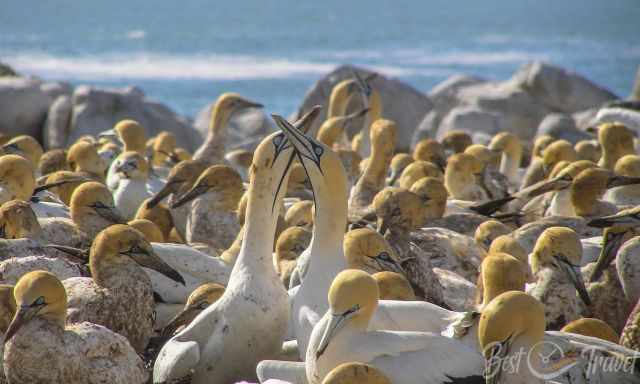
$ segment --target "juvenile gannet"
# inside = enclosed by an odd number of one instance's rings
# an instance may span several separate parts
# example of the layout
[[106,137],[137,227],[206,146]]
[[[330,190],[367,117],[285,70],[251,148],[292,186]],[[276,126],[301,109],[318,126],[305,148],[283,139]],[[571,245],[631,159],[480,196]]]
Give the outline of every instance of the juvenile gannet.
[[579,269],[582,256],[582,247],[578,236],[575,231],[565,227],[553,227],[545,230],[540,236],[530,257],[532,270],[536,280],[535,286],[528,290],[530,294],[544,304],[546,323],[548,329],[557,330],[573,320],[580,318],[578,299],[575,292],[588,307],[591,303]]
[[492,138],[492,139],[488,146],[489,149],[501,153],[501,157],[499,169],[507,178],[510,184],[517,187],[520,183],[520,178],[519,171],[522,155],[522,145],[519,138],[514,134],[507,132],[502,132]]
[[203,311],[193,322],[164,345],[154,365],[153,383],[164,383],[189,376],[194,384],[207,383],[213,380],[224,383],[255,377],[255,369],[259,361],[276,356],[281,348],[287,328],[289,309],[287,293],[278,278],[273,265],[272,255],[274,236],[278,213],[274,208],[280,206],[287,181],[287,170],[293,159],[293,150],[284,134],[275,133],[266,137],[257,147],[252,164],[243,242],[224,294],[218,301]]
[[32,136],[26,135],[20,135],[14,137],[1,147],[5,154],[12,154],[19,155],[30,161],[34,169],[38,166],[40,159],[44,152],[41,145]]
[[67,161],[67,154],[65,150],[61,149],[51,149],[43,154],[38,165],[38,171],[40,175],[46,175],[58,171],[67,170],[71,170]]
[[240,228],[236,215],[236,210],[243,193],[243,184],[239,174],[229,166],[217,164],[209,167],[198,178],[190,190],[186,192],[176,201],[172,203],[171,208],[177,208],[191,201],[191,211],[187,218],[186,229],[186,243],[204,243],[221,252],[228,248],[233,242]]
[[389,271],[373,273],[372,276],[376,281],[378,285],[380,296],[380,300],[414,301],[416,298],[414,291],[406,277],[400,273]]
[[396,383],[445,383],[454,381],[480,382],[483,368],[482,356],[471,348],[457,340],[430,333],[385,331],[370,327],[369,323],[378,305],[379,294],[376,280],[365,272],[358,270],[345,270],[336,277],[329,290],[328,297],[330,308],[314,329],[306,356],[305,365],[309,383],[320,383],[329,372],[339,365],[347,362],[356,361],[373,365]]
[[581,318],[571,322],[563,327],[560,331],[569,333],[580,334],[586,336],[594,337],[614,343],[618,343],[619,337],[615,331],[606,323],[600,319],[592,318]]
[[117,224],[109,227],[97,235],[90,250],[89,263],[92,277],[76,277],[62,281],[69,296],[68,323],[87,321],[104,326],[126,337],[134,348],[140,352],[144,349],[153,330],[153,317],[154,301],[151,283],[141,266],[153,269],[172,279],[184,283],[182,276],[156,255],[151,246],[142,233],[126,225]]
[[389,174],[387,178],[387,185],[391,186],[395,186],[398,179],[402,174],[405,168],[413,162],[414,160],[412,156],[408,154],[404,153],[398,153],[392,158],[389,169]]
[[135,215],[135,219],[145,219],[150,221],[157,225],[166,240],[169,238],[174,228],[174,221],[169,208],[165,204],[161,203],[155,205],[151,205],[150,202],[152,198],[148,198],[141,203]]
[[136,152],[131,151],[122,153],[114,162],[112,167],[118,178],[117,184],[111,185],[107,184],[113,193],[115,204],[123,215],[128,219],[133,219],[142,202],[149,197],[162,188],[157,179],[149,180],[149,168],[148,163],[143,156]]
[[274,266],[285,288],[289,289],[291,275],[295,268],[297,263],[297,259],[304,250],[306,250],[311,240],[311,232],[303,227],[295,226],[285,229],[280,235],[276,243],[274,257]]
[[207,136],[204,143],[198,148],[194,154],[193,159],[202,161],[210,165],[222,163],[225,152],[225,131],[228,123],[233,114],[238,111],[251,108],[262,108],[262,104],[257,103],[246,99],[235,93],[225,93],[219,96],[212,108],[209,126]]
[[598,127],[598,140],[602,149],[602,155],[598,163],[599,166],[610,170],[613,170],[618,159],[626,155],[635,154],[634,143],[633,145],[634,135],[625,125],[618,123],[604,123]]
[[67,306],[67,296],[63,284],[51,273],[36,271],[24,275],[16,285],[14,291],[15,299],[18,309],[5,334],[4,369],[9,383],[100,383],[139,384],[146,383],[148,375],[141,360],[125,338],[104,327],[88,322],[65,325]]
[[440,139],[445,149],[450,151],[454,154],[459,153],[463,153],[467,147],[473,144],[471,136],[467,132],[454,130],[448,132]]
[[398,186],[402,188],[409,189],[412,187],[415,182],[425,177],[430,177],[442,180],[443,178],[443,172],[433,163],[421,160],[417,160],[406,166],[398,180]]
[[205,309],[218,300],[223,294],[225,290],[225,286],[215,283],[206,283],[194,290],[189,296],[183,309],[171,319],[169,323],[162,329],[162,334],[165,336],[171,336],[180,328],[189,324]]
[[596,163],[600,160],[602,153],[601,149],[597,140],[581,140],[575,144],[574,148],[577,154],[579,160],[588,160]]
[[635,305],[629,316],[625,325],[622,331],[619,343],[624,347],[629,348],[636,351],[640,351],[640,300]]
[[433,139],[424,139],[417,143],[413,151],[412,156],[414,160],[420,160],[432,163],[439,167],[443,173],[446,166],[446,157],[443,146],[437,141]]
[[134,219],[126,224],[140,231],[144,236],[147,241],[151,243],[154,242],[161,243],[165,242],[165,239],[163,233],[157,225],[151,221],[147,219]]
[[67,156],[67,161],[71,170],[83,176],[93,179],[93,180],[103,182],[105,178],[106,165],[103,158],[98,153],[94,145],[85,141],[81,141],[73,144],[69,149]]
[[493,220],[488,220],[480,224],[477,228],[474,235],[474,239],[476,243],[481,247],[488,251],[493,241],[498,237],[504,235],[509,234],[512,230],[502,222],[491,219]]
[[396,127],[395,123],[389,120],[378,119],[374,122],[370,129],[370,136],[372,149],[370,158],[367,167],[358,181],[351,191],[349,199],[349,217],[353,220],[358,220],[370,212],[370,205],[376,193],[382,189],[385,185],[385,180],[388,168],[394,153],[395,143]]

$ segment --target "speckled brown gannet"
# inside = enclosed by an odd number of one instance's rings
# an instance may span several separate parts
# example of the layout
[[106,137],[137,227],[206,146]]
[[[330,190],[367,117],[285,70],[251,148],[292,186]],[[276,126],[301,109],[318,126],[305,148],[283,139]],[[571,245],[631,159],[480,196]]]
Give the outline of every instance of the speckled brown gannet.
[[[493,300],[482,312],[478,333],[481,350],[487,359],[507,359],[522,351],[529,357],[518,370],[502,369],[498,371],[491,369],[484,373],[490,383],[541,383],[550,381],[564,383],[638,383],[637,370],[632,369],[637,352],[598,338],[565,332],[551,331],[544,332],[545,321],[543,305],[531,296],[520,292],[505,292]],[[614,364],[627,369],[608,369],[604,367]],[[495,368],[500,366],[494,363],[488,366]],[[530,365],[534,370],[529,369]]]
[[147,376],[142,360],[138,357],[125,338],[95,323],[83,322],[65,326],[67,306],[67,296],[63,284],[52,274],[40,271],[25,274],[15,286],[15,298],[18,309],[5,335],[4,371],[10,383],[100,383],[141,384],[146,382]]
[[205,162],[209,165],[222,164],[225,152],[225,131],[228,123],[235,112],[251,108],[262,108],[262,104],[257,103],[246,99],[235,93],[224,93],[218,97],[212,108],[208,132],[204,143],[198,148],[194,154],[193,159]]
[[87,321],[104,326],[126,337],[134,348],[140,352],[144,349],[153,330],[153,315],[154,301],[151,283],[141,266],[153,269],[174,280],[184,283],[182,276],[156,255],[151,246],[142,233],[126,225],[117,224],[109,227],[97,235],[90,250],[89,263],[92,277],[77,277],[64,280],[63,283],[68,295],[69,303],[67,322],[72,323]]
[[161,189],[164,184],[157,179],[149,179],[149,165],[145,158],[137,152],[129,151],[121,154],[114,162],[111,169],[115,171],[118,178],[117,184],[109,186],[112,191],[116,205],[125,218],[129,219],[133,219],[142,202]]
[[311,231],[299,226],[294,226],[286,229],[281,233],[277,240],[274,255],[274,266],[285,288],[289,289],[289,285],[292,272],[294,271],[297,263],[297,259],[303,251],[307,249],[311,240]]
[[40,159],[44,152],[41,145],[32,136],[26,135],[21,135],[14,137],[1,147],[5,154],[12,154],[19,155],[30,161],[34,170],[38,166]]
[[243,184],[239,174],[231,167],[218,164],[209,167],[200,175],[190,190],[185,193],[176,201],[172,203],[171,208],[178,208],[184,204],[192,202],[186,225],[186,243],[204,243],[212,247],[220,253],[229,247],[233,242],[240,228],[236,215],[236,210],[243,193]]
[[189,296],[182,310],[174,316],[162,330],[162,336],[171,336],[182,327],[186,326],[194,319],[205,309],[214,303],[223,295],[225,288],[223,285],[215,283],[206,283],[194,290]]
[[[167,205],[170,207],[183,195],[190,190],[198,178],[206,168],[206,163],[194,160],[185,160],[175,165],[170,171],[165,184],[162,189],[155,193],[151,199],[147,202],[146,207],[152,209],[166,198]],[[182,206],[170,209],[173,224],[183,240],[186,238],[186,224],[190,211],[191,204],[184,204]]]
[[52,149],[45,152],[40,159],[37,170],[38,173],[43,176],[58,171],[66,170],[70,170],[69,164],[66,159],[67,155],[66,150],[62,149]]
[[287,294],[273,267],[272,254],[275,229],[278,216],[275,207],[280,206],[287,181],[287,169],[293,160],[293,149],[283,133],[275,133],[266,137],[257,147],[252,165],[243,243],[224,294],[218,301],[203,311],[193,322],[164,345],[154,365],[153,383],[164,383],[189,376],[193,384],[208,383],[212,380],[223,383],[254,378],[257,362],[277,355],[281,348],[287,328],[289,309]]
[[535,285],[528,290],[530,294],[544,304],[547,328],[553,330],[559,329],[568,323],[581,317],[579,312],[580,308],[576,291],[587,306],[592,305],[583,281],[579,267],[582,254],[582,248],[577,234],[571,229],[564,227],[553,227],[545,230],[538,239],[535,247],[530,257],[532,270],[536,280]]
[[483,366],[482,356],[462,342],[433,333],[388,331],[371,328],[369,324],[378,304],[379,294],[376,281],[364,271],[356,270],[346,270],[337,275],[328,293],[329,309],[314,329],[306,356],[305,363],[308,383],[321,383],[325,376],[339,365],[347,362],[356,361],[373,365],[396,383],[445,383],[460,380],[471,382],[481,382]]
[[634,135],[631,130],[622,124],[618,123],[603,123],[598,128],[598,141],[602,149],[602,155],[597,165],[610,170],[613,170],[618,160],[625,155],[635,154],[634,143],[633,145]]
[[354,362],[342,364],[333,369],[325,378],[322,382],[322,384],[356,384],[360,383],[379,384],[392,384],[392,382],[380,371],[371,365]]
[[395,144],[396,127],[394,121],[379,119],[372,124],[370,131],[372,150],[371,156],[366,169],[356,184],[351,190],[349,201],[349,216],[351,220],[357,220],[361,218],[371,211],[371,204],[375,194],[385,186],[385,180],[388,168],[394,152]]

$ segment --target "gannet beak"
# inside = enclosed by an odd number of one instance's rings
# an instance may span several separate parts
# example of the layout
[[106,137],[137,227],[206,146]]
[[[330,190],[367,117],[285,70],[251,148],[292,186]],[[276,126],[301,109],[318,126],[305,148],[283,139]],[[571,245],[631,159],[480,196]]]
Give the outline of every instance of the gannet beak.
[[591,301],[580,272],[580,267],[575,265],[571,264],[567,258],[563,256],[558,256],[556,263],[560,268],[569,278],[571,282],[576,289],[580,297],[585,304],[585,305],[589,306],[591,305]]
[[377,230],[380,235],[384,236],[386,233],[388,229],[389,225],[387,220],[380,218],[379,218],[377,222]]
[[71,256],[79,260],[84,263],[88,262],[89,258],[89,250],[85,250],[68,246],[53,244],[47,244],[42,247],[46,248],[50,248],[58,250]]
[[615,175],[610,177],[607,183],[607,188],[612,188],[616,187],[636,184],[640,184],[640,177],[630,177],[619,175]]
[[16,154],[21,152],[20,149],[16,143],[12,143],[10,144],[6,144],[2,146],[2,150],[7,154]]
[[592,227],[599,228],[604,228],[613,226],[632,227],[640,225],[640,219],[636,213],[619,213],[614,215],[606,216],[594,219],[588,222],[587,225]]
[[278,126],[285,134],[293,146],[300,159],[304,168],[305,165],[303,159],[304,158],[313,162],[322,173],[322,169],[320,165],[320,157],[323,153],[324,149],[316,144],[293,126],[285,119],[278,115],[272,114],[274,120]]
[[238,99],[237,105],[236,108],[237,110],[251,108],[263,108],[264,106],[263,104],[259,103],[246,99]]
[[124,253],[141,266],[152,269],[169,278],[184,285],[186,284],[184,278],[174,269],[162,260],[152,249],[150,245],[147,247],[135,246]]
[[127,221],[118,210],[115,206],[109,206],[101,203],[99,204],[94,204],[92,207],[95,212],[101,217],[115,224],[126,224]]
[[558,191],[563,190],[571,186],[571,180],[563,178],[556,178],[551,180],[544,182],[539,185],[531,190],[528,196],[532,198],[545,193],[553,191]]
[[176,202],[171,205],[171,208],[177,208],[205,193],[210,189],[210,186],[205,184],[196,184],[192,188],[179,198]]
[[7,329],[5,333],[4,343],[6,344],[17,332],[18,330],[36,315],[45,304],[40,305],[23,305],[19,307]]
[[178,329],[182,326],[189,324],[201,311],[200,307],[194,306],[190,306],[185,308],[179,313],[162,329],[161,334],[164,337],[169,337],[173,335],[177,329]]
[[334,335],[345,325],[345,321],[350,312],[346,312],[348,313],[336,314],[331,313],[329,322],[326,327],[323,335],[315,353],[316,359],[319,359],[320,357],[325,351]]
[[619,249],[623,243],[625,232],[613,232],[607,231],[604,235],[603,244],[593,272],[589,278],[589,282],[593,282],[597,281],[615,258]]
[[315,120],[319,114],[322,108],[322,105],[315,105],[305,114],[296,121],[293,125],[299,130],[305,133],[309,131]]
[[172,193],[176,190],[178,185],[184,181],[173,180],[168,182],[163,186],[161,190],[156,193],[147,203],[147,208],[150,209],[154,208],[157,205],[166,197]]
[[378,264],[381,268],[381,271],[391,271],[405,275],[405,272],[401,265],[392,258],[385,252],[384,252],[374,257],[374,258]]

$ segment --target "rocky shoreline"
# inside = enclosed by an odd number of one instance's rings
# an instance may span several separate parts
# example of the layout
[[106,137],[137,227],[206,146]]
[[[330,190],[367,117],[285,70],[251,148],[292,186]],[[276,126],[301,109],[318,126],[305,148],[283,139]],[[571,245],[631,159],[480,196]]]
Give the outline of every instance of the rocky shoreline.
[[[397,122],[398,130],[397,150],[407,150],[423,137],[439,138],[452,130],[462,130],[471,133],[475,142],[486,142],[499,131],[508,131],[528,140],[545,133],[573,142],[592,137],[586,132],[595,122],[597,110],[620,97],[574,72],[544,62],[530,62],[522,66],[507,80],[495,81],[467,75],[453,75],[425,94],[398,80],[378,74],[372,84],[380,92],[386,117]],[[22,77],[11,68],[0,63],[0,132],[9,135],[28,134],[40,139],[46,148],[64,148],[84,134],[94,135],[113,126],[117,121],[127,118],[135,119],[148,129],[150,136],[165,130],[176,134],[178,144],[192,151],[201,143],[207,132],[211,103],[202,108],[194,120],[178,115],[165,105],[146,97],[143,91],[135,86],[119,89],[106,89],[83,85],[75,87],[63,82],[47,82],[31,77]],[[226,147],[251,149],[267,133],[275,129],[270,119],[260,111],[252,111],[232,117]],[[352,75],[354,70],[366,76],[372,72],[345,64],[321,78],[310,88],[296,114],[301,115],[317,104],[326,105],[331,88],[339,81]],[[639,69],[631,99],[640,99],[640,73]],[[317,122],[324,120],[321,115]]]

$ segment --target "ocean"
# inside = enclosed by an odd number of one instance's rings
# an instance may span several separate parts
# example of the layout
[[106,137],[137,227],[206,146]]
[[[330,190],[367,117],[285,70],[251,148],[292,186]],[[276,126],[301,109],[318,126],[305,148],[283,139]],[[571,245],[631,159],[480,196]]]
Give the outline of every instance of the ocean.
[[265,104],[268,111],[286,115],[296,110],[307,89],[321,76],[342,63],[352,63],[377,70],[386,75],[398,78],[425,92],[452,74],[465,73],[491,79],[506,79],[522,64],[531,60],[544,60],[578,72],[623,97],[629,94],[640,59],[640,0],[549,0],[527,1],[499,0],[401,0],[305,1],[301,0],[165,1],[118,0],[96,1],[61,0],[53,1],[23,0],[3,0],[0,6],[0,60],[9,64],[21,73],[35,75],[47,80],[60,80],[103,87],[139,86],[149,97],[165,103],[179,113],[192,117],[204,106],[224,91],[234,91]]

